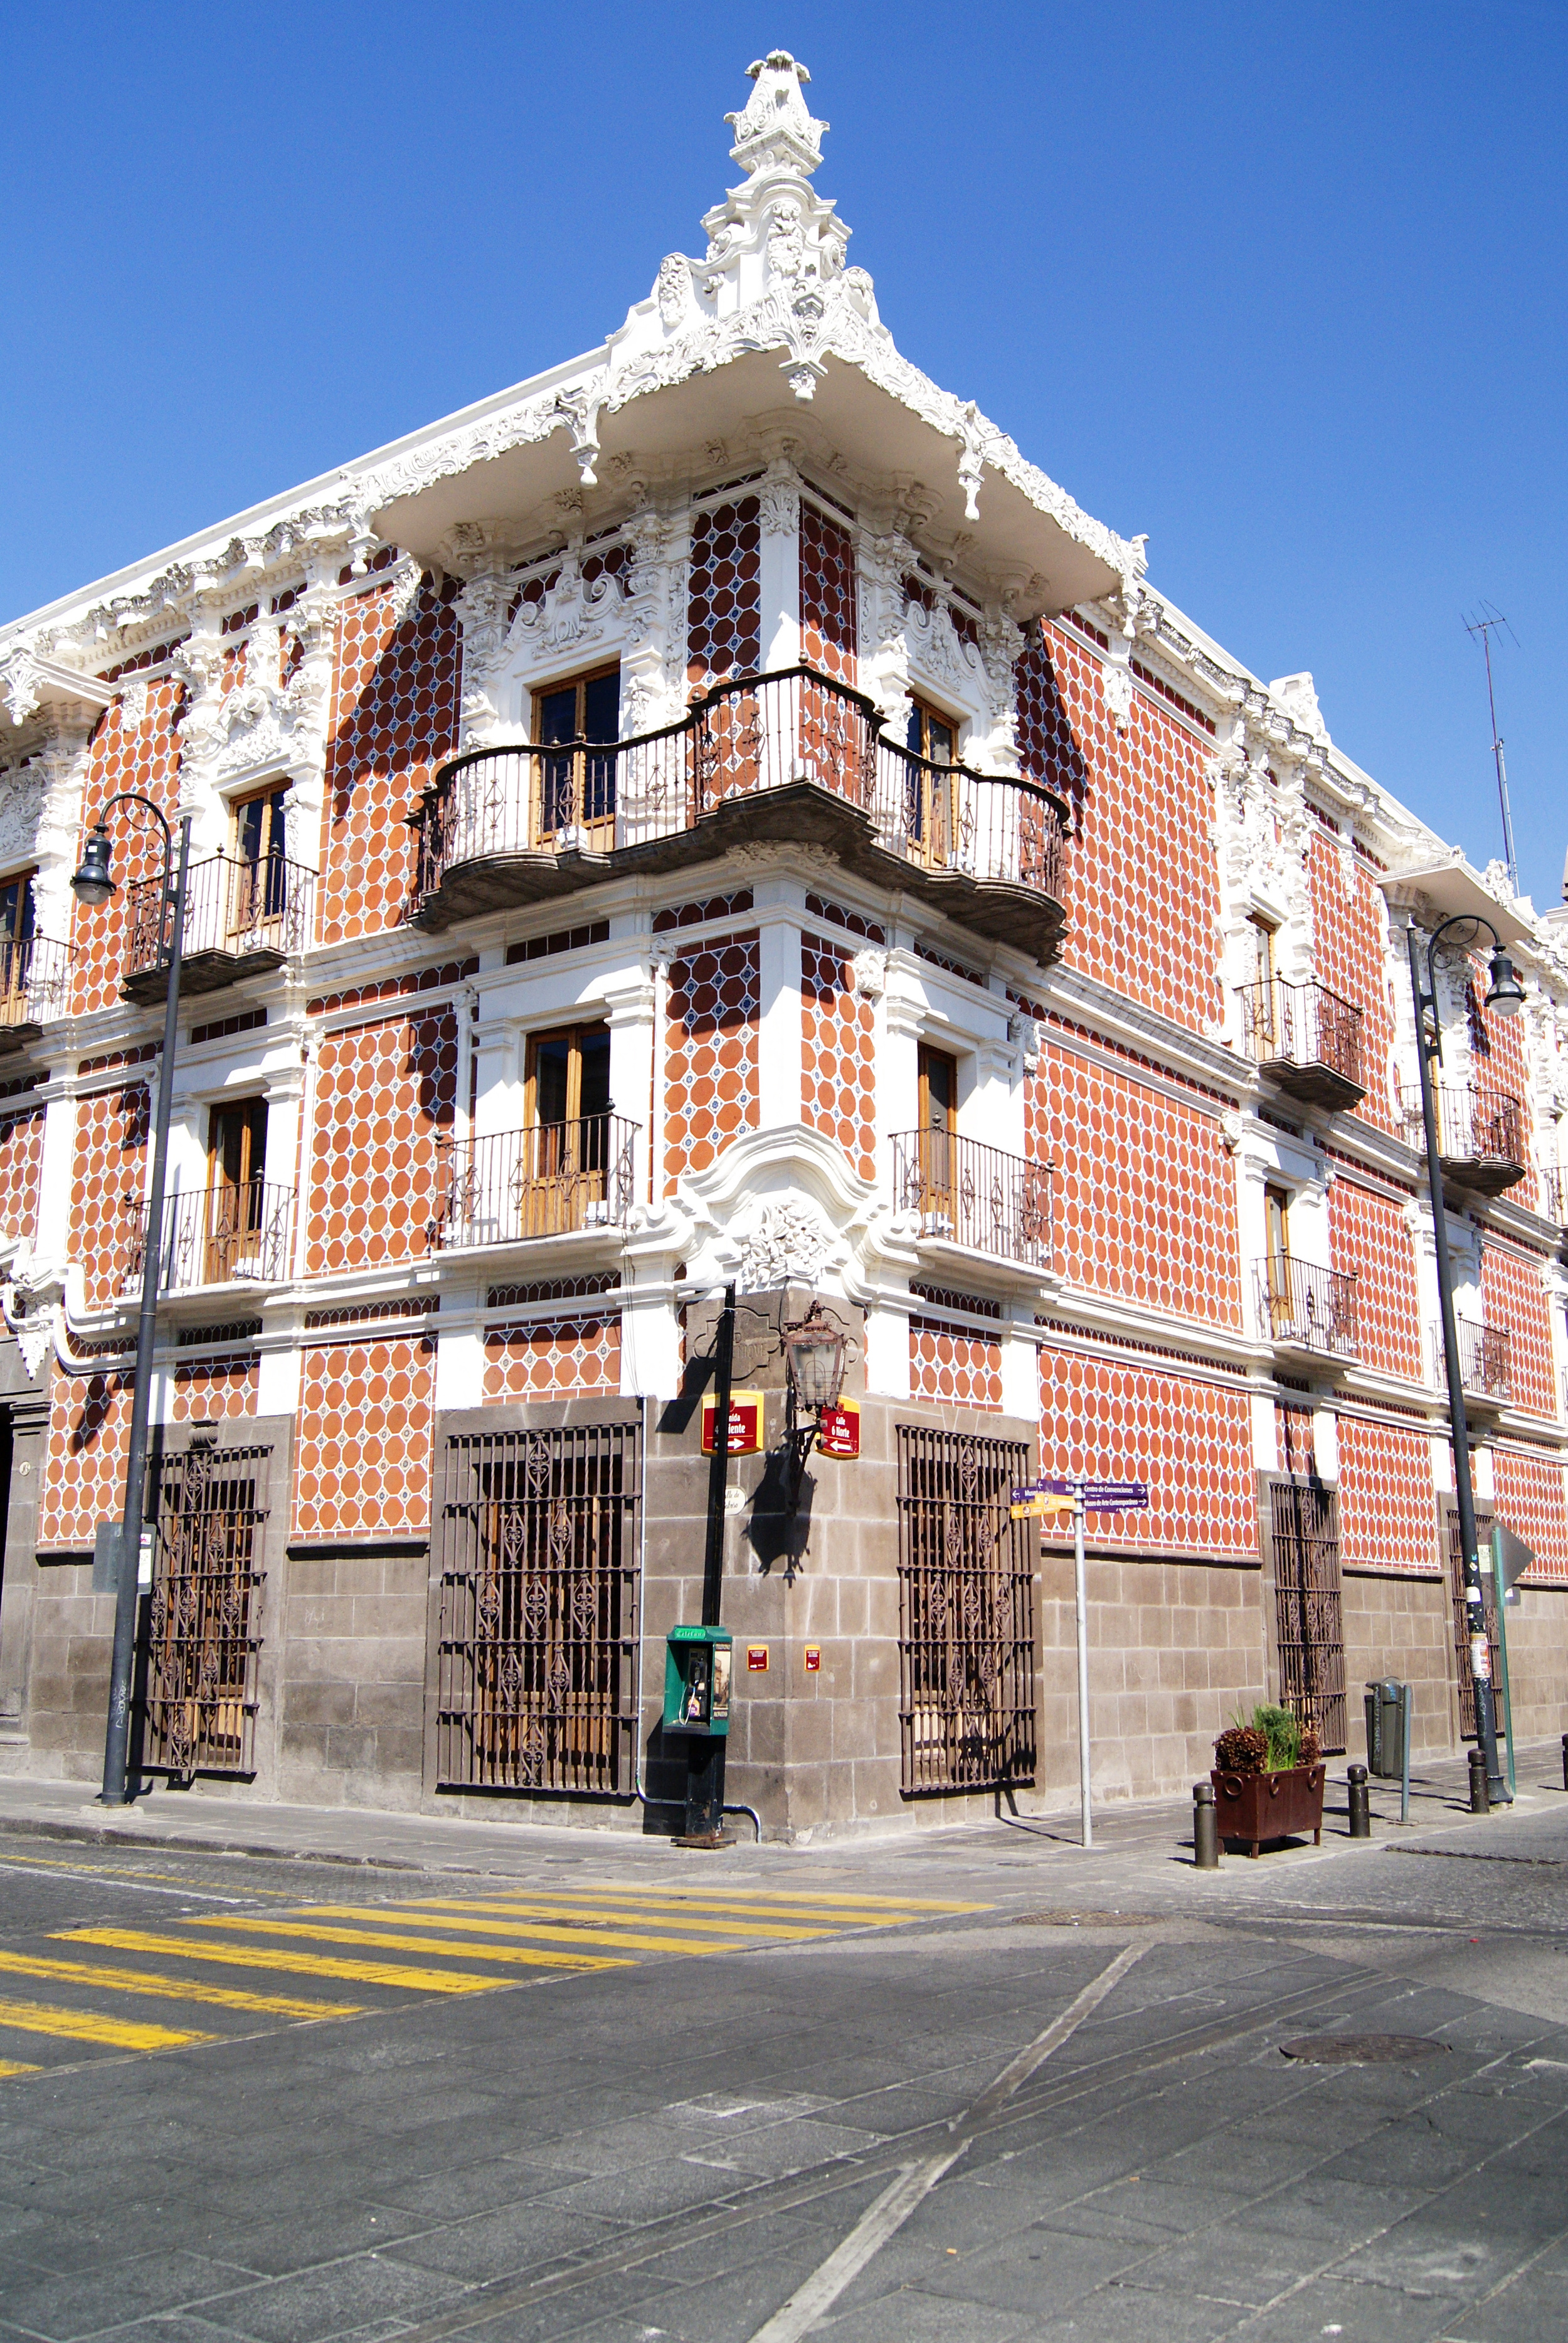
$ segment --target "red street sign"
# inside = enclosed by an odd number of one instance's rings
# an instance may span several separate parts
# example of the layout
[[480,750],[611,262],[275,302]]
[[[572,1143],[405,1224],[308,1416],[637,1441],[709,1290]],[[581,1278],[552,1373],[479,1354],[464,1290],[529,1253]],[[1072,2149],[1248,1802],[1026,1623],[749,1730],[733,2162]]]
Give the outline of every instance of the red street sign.
[[747,1646],[747,1666],[749,1673],[765,1673],[769,1671],[769,1646],[765,1644],[751,1644]]
[[[735,1391],[731,1394],[729,1422],[728,1453],[732,1455],[759,1453],[762,1446],[764,1395],[759,1391]],[[704,1401],[702,1412],[701,1445],[703,1453],[713,1453],[716,1401],[710,1398]]]
[[844,1402],[838,1407],[822,1409],[819,1419],[818,1449],[824,1455],[839,1458],[858,1458],[859,1452],[860,1422],[859,1405],[853,1402]]

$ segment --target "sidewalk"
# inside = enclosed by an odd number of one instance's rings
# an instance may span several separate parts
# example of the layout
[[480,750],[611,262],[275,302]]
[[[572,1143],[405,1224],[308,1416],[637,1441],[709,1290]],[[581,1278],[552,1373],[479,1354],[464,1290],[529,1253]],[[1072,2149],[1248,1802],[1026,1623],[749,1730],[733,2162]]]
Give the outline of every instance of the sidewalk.
[[[132,1807],[115,1810],[97,1805],[94,1786],[0,1775],[0,1832],[106,1845],[158,1846],[185,1852],[262,1856],[424,1873],[516,1875],[582,1860],[660,1868],[736,1863],[799,1866],[814,1872],[878,1869],[892,1862],[938,1865],[1000,1859],[1082,1862],[1076,1806],[1050,1816],[1000,1815],[991,1822],[824,1841],[809,1846],[752,1844],[749,1822],[735,1817],[736,1846],[715,1857],[678,1849],[662,1835],[338,1807],[315,1807],[155,1787]],[[1469,1815],[1467,1763],[1462,1755],[1423,1763],[1411,1783],[1411,1824],[1400,1826],[1398,1782],[1371,1784],[1374,1840],[1404,1842],[1486,1824]],[[1173,1856],[1191,1845],[1191,1800],[1179,1798],[1107,1805],[1093,1817],[1096,1856],[1143,1858],[1164,1850]],[[1560,1744],[1545,1740],[1518,1752],[1519,1803],[1511,1818],[1516,1825],[1565,1807]],[[1332,1763],[1325,1801],[1323,1848],[1349,1847],[1344,1758]]]

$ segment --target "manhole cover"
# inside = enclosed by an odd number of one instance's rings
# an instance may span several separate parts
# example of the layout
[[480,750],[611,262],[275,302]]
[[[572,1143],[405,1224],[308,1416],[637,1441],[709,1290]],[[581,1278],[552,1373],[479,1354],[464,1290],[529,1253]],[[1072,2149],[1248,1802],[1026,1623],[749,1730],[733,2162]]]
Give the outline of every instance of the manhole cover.
[[1309,2064],[1402,2063],[1448,2053],[1449,2046],[1427,2037],[1379,2034],[1362,2035],[1324,2035],[1302,2037],[1280,2045],[1282,2056]]
[[1147,1913],[1089,1909],[1070,1911],[1032,1911],[1015,1916],[1012,1925],[1048,1926],[1118,1926],[1155,1925],[1161,1916]]

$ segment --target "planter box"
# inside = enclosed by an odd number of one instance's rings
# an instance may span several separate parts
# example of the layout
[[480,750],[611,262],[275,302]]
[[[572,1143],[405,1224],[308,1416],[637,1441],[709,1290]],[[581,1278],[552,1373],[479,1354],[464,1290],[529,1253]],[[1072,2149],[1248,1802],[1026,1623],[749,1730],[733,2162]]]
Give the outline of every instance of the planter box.
[[1310,1767],[1251,1774],[1211,1771],[1219,1835],[1222,1840],[1236,1840],[1247,1844],[1251,1856],[1257,1857],[1261,1845],[1311,1831],[1314,1844],[1320,1845],[1326,1768],[1322,1763]]

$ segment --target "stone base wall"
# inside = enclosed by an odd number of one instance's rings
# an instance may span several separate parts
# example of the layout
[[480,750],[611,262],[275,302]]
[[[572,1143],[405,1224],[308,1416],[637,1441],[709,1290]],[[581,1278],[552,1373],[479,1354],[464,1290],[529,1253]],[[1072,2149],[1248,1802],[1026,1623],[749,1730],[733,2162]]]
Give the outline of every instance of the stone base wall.
[[427,1547],[400,1550],[367,1549],[292,1554],[286,1561],[286,1600],[279,1624],[276,1796],[312,1804],[417,1810],[422,1799],[429,1565]]
[[1520,1587],[1518,1605],[1511,1609],[1507,1621],[1509,1672],[1516,1736],[1521,1741],[1559,1738],[1568,1728],[1568,1584]]
[[[1254,1567],[1091,1554],[1086,1562],[1092,1794],[1098,1799],[1126,1800],[1181,1792],[1209,1772],[1213,1740],[1240,1707],[1247,1709],[1269,1696],[1260,1571]],[[1042,1554],[1040,1617],[1042,1788],[1053,1806],[1076,1801],[1080,1788],[1074,1569],[1071,1553],[1050,1546]]]
[[1342,1609],[1345,1647],[1347,1762],[1366,1762],[1364,1694],[1366,1682],[1392,1678],[1412,1685],[1412,1758],[1452,1753],[1458,1745],[1459,1719],[1450,1597],[1442,1576],[1347,1570],[1342,1573]]

